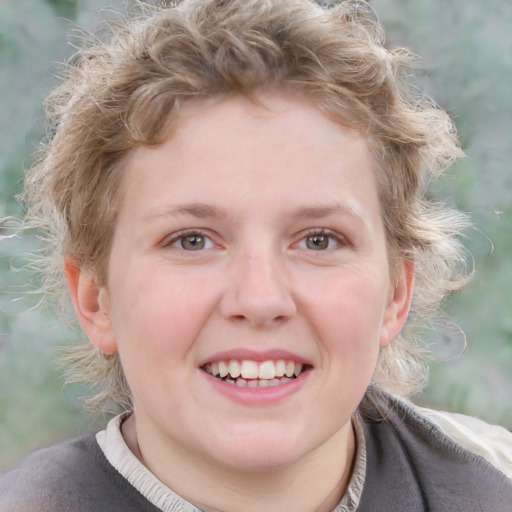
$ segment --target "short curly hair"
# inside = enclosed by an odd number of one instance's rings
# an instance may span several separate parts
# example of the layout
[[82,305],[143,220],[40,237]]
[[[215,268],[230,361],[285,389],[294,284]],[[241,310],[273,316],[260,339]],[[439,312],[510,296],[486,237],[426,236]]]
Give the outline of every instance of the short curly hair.
[[[444,297],[460,288],[465,282],[464,251],[458,236],[467,221],[464,215],[427,199],[427,185],[462,155],[452,121],[446,113],[410,84],[408,72],[411,54],[403,49],[386,49],[383,30],[369,5],[361,1],[345,0],[327,4],[311,0],[187,0],[159,8],[141,5],[136,15],[111,28],[105,40],[84,45],[67,65],[65,81],[50,94],[45,104],[49,123],[49,136],[25,180],[24,199],[28,207],[27,222],[40,228],[45,251],[40,263],[45,277],[45,290],[63,297],[67,295],[62,268],[63,258],[71,257],[83,268],[93,269],[102,283],[106,280],[107,263],[116,222],[117,202],[125,157],[135,147],[159,144],[179,118],[181,105],[191,100],[242,95],[254,99],[258,91],[272,89],[288,91],[314,102],[323,113],[337,122],[357,129],[365,136],[377,164],[377,181],[390,258],[412,258],[415,268],[415,287],[409,320],[399,336],[382,351],[372,380],[375,387],[407,396],[419,391],[427,380],[423,345],[418,342],[418,329],[438,310]],[[95,389],[90,402],[100,407],[112,402],[124,409],[131,407],[131,396],[117,354],[107,356],[86,343],[71,348],[65,357],[72,379],[85,381]]]

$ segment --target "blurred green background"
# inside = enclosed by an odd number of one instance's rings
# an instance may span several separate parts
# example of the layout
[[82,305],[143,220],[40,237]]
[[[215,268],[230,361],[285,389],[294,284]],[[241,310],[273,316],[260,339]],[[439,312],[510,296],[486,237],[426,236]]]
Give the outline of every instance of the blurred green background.
[[[419,402],[439,408],[470,414],[512,428],[512,1],[508,0],[373,0],[372,4],[386,27],[390,46],[406,46],[421,56],[416,65],[418,86],[426,91],[455,118],[467,157],[433,188],[434,195],[472,213],[478,229],[468,231],[466,242],[474,257],[477,271],[474,281],[466,290],[449,301],[445,309],[467,335],[468,347],[461,356],[461,338],[456,331],[442,329],[430,336],[436,361],[431,363],[431,383]],[[78,397],[85,391],[78,386],[66,386],[54,359],[56,350],[78,336],[61,327],[51,313],[36,307],[38,297],[26,294],[35,278],[29,271],[18,270],[25,264],[23,255],[38,248],[33,237],[12,237],[16,225],[7,223],[0,231],[0,470],[13,464],[29,451],[62,438],[100,427],[106,420],[83,413]],[[13,198],[21,189],[23,169],[29,167],[31,155],[44,133],[43,99],[55,82],[56,67],[71,54],[77,25],[93,32],[101,19],[96,12],[104,8],[125,9],[130,3],[111,0],[0,0],[0,217],[21,216],[23,211]]]

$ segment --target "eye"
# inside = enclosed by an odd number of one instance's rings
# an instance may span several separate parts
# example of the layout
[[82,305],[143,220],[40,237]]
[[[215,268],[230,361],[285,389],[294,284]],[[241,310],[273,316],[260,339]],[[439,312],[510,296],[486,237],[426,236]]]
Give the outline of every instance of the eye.
[[315,251],[323,251],[333,249],[344,244],[344,239],[341,235],[323,230],[312,231],[299,242],[298,247]]
[[163,245],[187,251],[199,251],[215,247],[215,245],[210,238],[199,232],[189,232],[185,233],[177,233]]

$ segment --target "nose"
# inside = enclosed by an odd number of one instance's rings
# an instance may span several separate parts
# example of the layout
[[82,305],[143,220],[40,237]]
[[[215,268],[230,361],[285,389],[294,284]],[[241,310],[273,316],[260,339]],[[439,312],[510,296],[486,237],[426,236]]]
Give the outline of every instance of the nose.
[[236,262],[232,261],[228,288],[222,298],[220,305],[221,313],[224,318],[234,321],[245,322],[255,326],[272,326],[281,324],[294,315],[297,310],[296,305],[284,265],[277,260],[281,259],[276,255],[245,255],[241,254]]

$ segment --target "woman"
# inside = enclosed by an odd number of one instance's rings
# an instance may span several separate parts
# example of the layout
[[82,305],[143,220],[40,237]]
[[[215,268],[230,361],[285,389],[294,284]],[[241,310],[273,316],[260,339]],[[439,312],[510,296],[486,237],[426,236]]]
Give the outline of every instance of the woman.
[[502,429],[432,411],[420,410],[405,400],[425,383],[424,365],[414,332],[448,294],[459,289],[467,279],[460,271],[462,248],[455,237],[467,221],[460,213],[428,203],[424,186],[461,155],[449,116],[408,89],[404,69],[408,55],[384,49],[382,30],[361,2],[342,2],[328,9],[307,0],[271,1],[190,1],[148,13],[116,30],[108,40],[81,50],[67,79],[47,100],[55,132],[47,149],[27,176],[25,194],[31,222],[43,228],[47,242],[47,287],[69,293],[78,321],[90,341],[68,357],[72,373],[97,388],[96,403],[114,402],[124,410],[102,432],[36,453],[0,483],[5,510],[317,510],[321,511],[508,510],[512,499],[510,434]]

